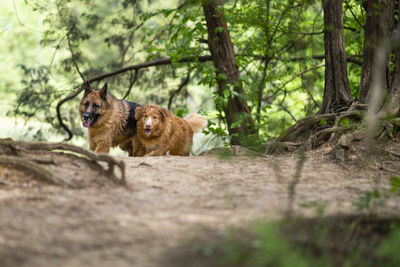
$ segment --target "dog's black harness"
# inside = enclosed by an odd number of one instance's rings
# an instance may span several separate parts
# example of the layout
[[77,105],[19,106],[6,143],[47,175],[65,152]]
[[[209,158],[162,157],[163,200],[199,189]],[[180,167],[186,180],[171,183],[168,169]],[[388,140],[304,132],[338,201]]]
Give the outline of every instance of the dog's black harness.
[[127,103],[128,103],[129,107],[129,114],[127,119],[127,123],[125,127],[127,127],[134,130],[135,133],[136,131],[136,125],[137,121],[135,118],[135,112],[136,108],[141,106],[141,105],[136,103],[124,100],[123,101]]

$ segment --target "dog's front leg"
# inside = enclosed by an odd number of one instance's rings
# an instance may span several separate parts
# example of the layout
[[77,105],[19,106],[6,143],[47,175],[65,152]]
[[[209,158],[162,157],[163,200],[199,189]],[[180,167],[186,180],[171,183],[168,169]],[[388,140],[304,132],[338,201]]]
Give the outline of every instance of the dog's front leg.
[[146,152],[145,149],[145,148],[139,140],[139,139],[136,134],[131,140],[131,151],[129,151],[129,156],[138,157],[144,156]]
[[145,157],[156,156],[162,156],[166,155],[167,151],[161,150],[155,149],[157,150],[152,150],[152,151],[144,155]]
[[89,147],[91,151],[95,151],[96,149],[96,145],[89,136],[88,143],[89,141]]
[[97,153],[101,153],[105,154],[109,153],[111,145],[107,143],[99,143],[98,145],[97,143],[96,149],[94,151]]

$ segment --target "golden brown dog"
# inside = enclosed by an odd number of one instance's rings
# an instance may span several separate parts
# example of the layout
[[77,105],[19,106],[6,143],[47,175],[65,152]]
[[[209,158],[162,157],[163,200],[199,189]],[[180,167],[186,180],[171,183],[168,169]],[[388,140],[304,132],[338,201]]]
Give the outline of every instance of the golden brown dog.
[[154,105],[149,105],[136,108],[135,117],[137,121],[137,127],[139,143],[144,150],[145,156],[159,156],[166,155],[168,151],[170,155],[175,155],[188,156],[190,153],[192,144],[193,134],[206,126],[206,121],[205,117],[198,114],[191,114],[183,119],[174,115],[169,111],[161,107]]
[[128,152],[130,156],[141,156],[144,154],[139,154],[136,130],[135,109],[141,105],[131,102],[122,100],[118,100],[113,96],[107,93],[107,84],[99,91],[93,90],[86,82],[84,95],[80,103],[79,110],[83,127],[88,128],[88,135],[89,145],[91,150],[100,153],[108,153],[111,147],[119,146],[123,150]]

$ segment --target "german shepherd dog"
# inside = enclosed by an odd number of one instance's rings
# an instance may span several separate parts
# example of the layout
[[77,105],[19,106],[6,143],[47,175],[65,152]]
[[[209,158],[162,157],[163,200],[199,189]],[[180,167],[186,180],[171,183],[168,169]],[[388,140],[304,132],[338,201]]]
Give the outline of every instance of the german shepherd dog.
[[85,91],[79,106],[79,111],[82,122],[82,126],[88,128],[88,138],[90,150],[99,153],[108,153],[111,147],[119,146],[123,150],[128,152],[130,156],[139,156],[140,153],[138,148],[135,112],[136,108],[140,106],[139,104],[122,100],[118,100],[113,96],[107,93],[107,84],[99,91],[93,90],[88,83],[84,83]]
[[207,122],[205,117],[198,114],[193,114],[189,115],[183,119],[174,115],[169,111],[161,107],[154,105],[150,105],[146,106],[141,106],[136,108],[135,118],[137,121],[138,138],[141,151],[144,149],[144,156],[160,156],[168,154],[174,155],[189,156],[191,151],[193,134],[206,126]]

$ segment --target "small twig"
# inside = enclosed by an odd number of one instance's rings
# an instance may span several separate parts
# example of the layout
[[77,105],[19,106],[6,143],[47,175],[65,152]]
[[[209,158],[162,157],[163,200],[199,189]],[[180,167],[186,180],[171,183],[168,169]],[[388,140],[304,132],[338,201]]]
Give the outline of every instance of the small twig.
[[138,76],[138,70],[135,70],[133,76],[133,78],[131,74],[130,80],[130,84],[128,89],[126,93],[122,99],[125,100],[129,95],[133,86],[137,80]]
[[[68,45],[71,55],[71,59],[74,66],[76,70],[80,76],[83,82],[87,81],[86,80],[84,76],[80,70],[78,65],[76,61],[76,55],[74,53],[71,42],[70,36],[70,32],[68,32],[67,35]],[[75,27],[74,25],[73,27]]]
[[58,50],[61,46],[61,44],[63,41],[67,36],[65,35],[60,39],[59,43],[56,46],[51,60],[48,67],[49,73],[50,71],[50,70],[52,66]]
[[358,20],[355,14],[352,9],[348,3],[348,1],[344,1],[344,2],[346,6],[349,10],[355,20],[359,25],[362,29],[364,29],[364,25]]
[[67,133],[67,139],[66,137],[64,141],[68,141],[72,139],[73,135],[71,131],[69,129],[64,123],[61,116],[61,112],[60,110],[62,105],[66,102],[76,97],[83,89],[83,87],[78,87],[75,91],[66,97],[62,99],[57,103],[56,107],[57,117],[60,125]]
[[322,63],[315,65],[310,68],[300,72],[296,74],[288,80],[281,86],[280,86],[278,90],[282,90],[287,84],[291,82],[298,77],[304,74],[305,73],[309,72],[313,70],[324,66],[325,64],[326,63]]
[[180,93],[179,92],[188,84],[189,80],[190,82],[190,77],[191,71],[189,70],[186,77],[182,81],[177,90],[173,91],[170,96],[168,103],[168,108],[170,111],[171,107],[172,101],[175,95]]
[[264,63],[263,71],[262,73],[262,77],[259,85],[257,97],[257,106],[256,117],[259,124],[261,120],[261,112],[262,102],[264,87],[269,61],[267,58]]
[[278,106],[280,106],[285,112],[289,114],[292,119],[297,123],[298,121],[295,116],[291,113],[289,109],[284,106],[283,103],[279,103]]

